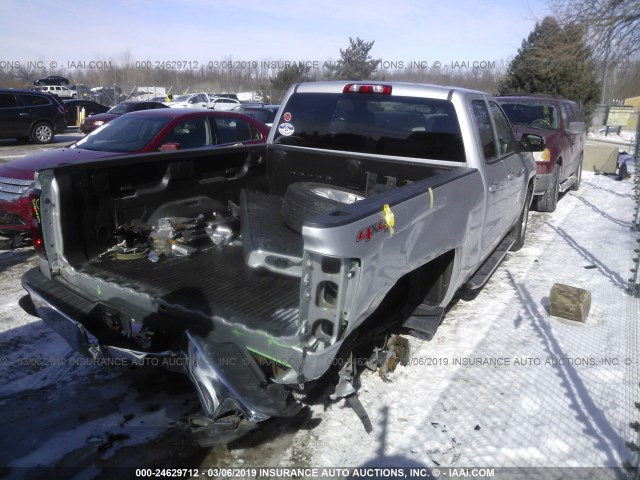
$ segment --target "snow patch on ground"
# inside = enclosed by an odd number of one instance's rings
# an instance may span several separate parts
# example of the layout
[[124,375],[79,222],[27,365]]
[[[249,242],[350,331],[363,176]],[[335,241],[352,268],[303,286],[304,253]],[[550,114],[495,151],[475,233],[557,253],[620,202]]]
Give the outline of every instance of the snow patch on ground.
[[[360,398],[374,425],[374,431],[368,436],[353,411],[342,403],[331,405],[325,413],[322,406],[312,406],[313,416],[323,419],[315,429],[298,433],[290,450],[281,458],[281,465],[297,465],[289,453],[304,444],[311,466],[405,465],[487,467],[619,466],[630,457],[624,442],[633,438],[629,423],[638,417],[632,401],[639,400],[637,334],[635,327],[638,300],[625,293],[636,235],[630,229],[634,211],[632,184],[584,172],[581,191],[566,193],[553,214],[532,212],[526,247],[510,255],[474,301],[459,301],[448,313],[432,341],[411,340],[412,360],[408,367],[399,367],[392,376],[393,383],[383,383],[375,374],[363,373]],[[549,316],[547,299],[553,283],[565,283],[592,291],[591,313],[585,325]]]
[[[212,449],[201,465],[268,466],[354,467],[361,466],[525,467],[620,466],[631,455],[624,443],[635,437],[628,424],[639,417],[633,402],[639,401],[638,300],[625,293],[637,234],[630,229],[634,213],[633,184],[584,171],[581,190],[563,195],[554,214],[531,212],[526,247],[509,255],[475,300],[454,303],[431,342],[410,337],[411,361],[407,367],[398,367],[387,384],[371,372],[362,373],[359,397],[375,429],[368,435],[357,416],[345,402],[311,404],[302,428],[291,428],[285,421],[261,427],[276,439],[252,446]],[[59,336],[38,319],[23,312],[18,301],[24,295],[19,280],[21,273],[38,263],[30,248],[11,251],[0,251],[0,287],[4,294],[0,304],[0,403],[5,431],[21,433],[3,440],[0,449],[0,466],[88,465],[78,478],[92,478],[100,473],[98,462],[111,460],[122,452],[124,461],[140,466],[140,457],[126,454],[127,447],[150,444],[167,432],[184,427],[175,423],[198,408],[194,390],[177,388],[174,379],[159,375],[142,381],[123,369],[83,364]],[[580,324],[549,316],[548,295],[555,282],[586,288],[592,292],[592,307],[587,323]],[[159,449],[172,466],[171,451]]]

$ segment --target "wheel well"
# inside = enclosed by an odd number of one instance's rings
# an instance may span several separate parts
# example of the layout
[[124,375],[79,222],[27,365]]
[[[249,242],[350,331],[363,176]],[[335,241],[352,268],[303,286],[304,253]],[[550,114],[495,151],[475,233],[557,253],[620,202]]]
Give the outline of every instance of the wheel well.
[[351,339],[348,349],[353,346],[365,344],[373,338],[397,327],[414,312],[419,304],[426,304],[430,306],[437,306],[443,301],[450,286],[455,258],[455,249],[443,254],[400,278],[386,295],[384,299],[372,314],[357,328],[356,333]]
[[55,129],[53,123],[48,119],[38,119],[31,124],[30,130],[32,131],[35,126],[41,123],[44,123],[48,125],[53,129]]
[[450,250],[408,274],[409,279],[408,300],[408,304],[412,311],[419,303],[425,303],[432,306],[437,306],[443,301],[449,289],[455,257],[455,250]]

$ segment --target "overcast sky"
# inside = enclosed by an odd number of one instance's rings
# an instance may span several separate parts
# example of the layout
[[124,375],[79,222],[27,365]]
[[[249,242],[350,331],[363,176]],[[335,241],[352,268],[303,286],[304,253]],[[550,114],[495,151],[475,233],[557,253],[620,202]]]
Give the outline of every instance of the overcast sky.
[[495,0],[487,4],[473,0],[458,0],[454,2],[419,0],[386,1],[360,0],[324,0],[313,2],[286,0],[271,1],[257,0],[234,1],[230,0],[136,1],[50,1],[0,0],[0,61],[55,61],[64,64],[69,61],[122,60],[128,53],[132,60],[181,60],[203,62],[231,59],[235,61],[286,60],[322,62],[339,59],[339,49],[348,46],[349,37],[375,41],[371,56],[388,61],[405,61],[449,62],[509,60],[517,53],[523,39],[549,11],[545,0]]

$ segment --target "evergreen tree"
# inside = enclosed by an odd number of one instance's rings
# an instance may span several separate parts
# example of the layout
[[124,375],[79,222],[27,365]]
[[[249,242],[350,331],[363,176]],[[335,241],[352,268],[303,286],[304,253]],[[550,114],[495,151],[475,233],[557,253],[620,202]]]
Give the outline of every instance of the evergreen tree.
[[311,68],[301,63],[292,63],[278,72],[278,74],[270,79],[271,89],[270,101],[273,102],[279,103],[290,86],[296,83],[306,82],[309,81],[308,74]]
[[591,49],[586,43],[584,29],[576,24],[561,25],[552,17],[546,17],[541,23],[537,23],[534,29],[524,41],[516,56],[509,65],[508,72],[499,86],[499,94],[512,93],[541,94],[559,95],[589,106],[597,101],[599,94],[599,87]]
[[373,60],[369,53],[375,42],[366,42],[358,37],[354,40],[350,36],[349,40],[350,44],[348,48],[344,49],[340,49],[341,58],[333,65],[329,67],[330,77],[337,80],[362,80],[371,79],[379,64],[379,60]]

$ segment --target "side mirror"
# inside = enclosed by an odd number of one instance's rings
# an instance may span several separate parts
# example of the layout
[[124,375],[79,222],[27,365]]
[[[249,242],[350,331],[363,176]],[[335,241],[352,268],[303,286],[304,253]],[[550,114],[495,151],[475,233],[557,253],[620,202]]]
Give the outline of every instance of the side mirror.
[[544,138],[538,135],[532,134],[523,134],[520,141],[521,146],[524,151],[530,152],[534,152],[543,151],[545,148],[545,143]]
[[180,144],[178,143],[170,142],[164,144],[160,146],[159,150],[163,152],[166,151],[176,151],[180,149]]
[[584,134],[586,131],[586,127],[584,123],[582,122],[570,122],[569,125],[569,132],[573,134]]

